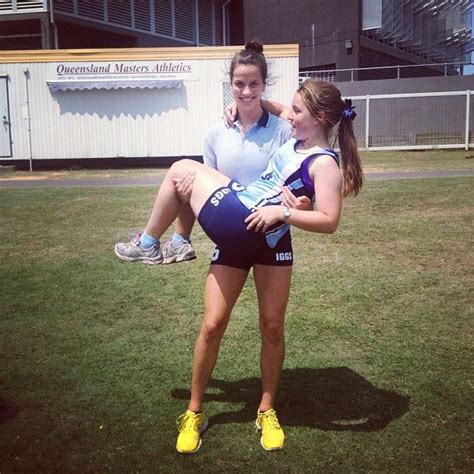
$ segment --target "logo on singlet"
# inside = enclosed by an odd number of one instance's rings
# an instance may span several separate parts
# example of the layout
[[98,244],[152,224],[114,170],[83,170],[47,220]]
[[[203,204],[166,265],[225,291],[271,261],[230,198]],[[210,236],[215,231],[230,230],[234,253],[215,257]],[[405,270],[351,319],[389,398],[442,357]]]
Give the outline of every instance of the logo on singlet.
[[232,190],[236,192],[239,192],[244,190],[246,188],[240,184],[236,182],[232,182],[231,185]]
[[261,179],[265,180],[269,180],[272,179],[273,175],[273,172],[270,172],[266,174],[261,176]]

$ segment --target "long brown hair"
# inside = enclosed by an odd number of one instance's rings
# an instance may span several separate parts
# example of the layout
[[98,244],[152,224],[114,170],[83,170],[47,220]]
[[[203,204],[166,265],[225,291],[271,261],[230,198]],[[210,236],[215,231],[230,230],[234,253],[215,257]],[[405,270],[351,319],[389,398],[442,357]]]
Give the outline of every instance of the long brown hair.
[[341,166],[343,178],[343,196],[353,195],[356,196],[362,188],[363,180],[363,174],[362,167],[357,148],[357,144],[352,125],[352,120],[355,115],[353,111],[348,113],[349,109],[348,103],[342,100],[340,90],[333,84],[321,80],[309,79],[301,84],[297,91],[300,95],[302,100],[310,112],[313,117],[318,119],[324,126],[328,135],[333,128],[337,126],[336,132],[341,154]]

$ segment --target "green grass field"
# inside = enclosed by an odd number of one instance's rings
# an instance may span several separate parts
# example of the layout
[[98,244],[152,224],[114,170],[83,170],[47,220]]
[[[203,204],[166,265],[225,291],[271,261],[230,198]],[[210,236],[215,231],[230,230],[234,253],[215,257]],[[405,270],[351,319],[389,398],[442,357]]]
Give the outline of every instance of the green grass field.
[[211,423],[199,453],[184,458],[175,452],[176,418],[186,407],[189,391],[193,345],[201,321],[203,288],[212,246],[198,227],[193,237],[199,258],[190,264],[151,267],[120,262],[113,254],[113,244],[143,226],[154,198],[154,188],[64,188],[0,189],[1,288],[0,345],[0,397],[17,403],[19,415],[0,425],[0,472],[226,472],[473,472],[472,441],[473,177],[450,178],[368,181],[360,197],[345,201],[343,221],[337,233],[330,236],[293,231],[296,259],[291,297],[287,314],[287,352],[277,407],[287,438],[285,450],[271,453],[263,451],[253,425],[260,393],[258,361],[259,341],[255,292],[251,278],[240,298],[223,341],[221,353],[205,400]]

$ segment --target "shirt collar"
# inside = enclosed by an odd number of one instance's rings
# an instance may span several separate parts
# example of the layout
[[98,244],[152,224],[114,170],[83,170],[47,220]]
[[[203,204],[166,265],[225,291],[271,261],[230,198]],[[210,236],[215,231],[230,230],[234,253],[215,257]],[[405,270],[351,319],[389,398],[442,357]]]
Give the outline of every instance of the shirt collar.
[[[266,128],[269,124],[270,118],[270,113],[265,110],[264,109],[263,113],[259,119],[256,123],[257,126]],[[234,126],[236,126],[240,129],[240,122],[237,114],[236,120],[234,122]]]
[[262,115],[256,124],[262,127],[267,127],[270,118],[269,113],[265,110],[264,110]]

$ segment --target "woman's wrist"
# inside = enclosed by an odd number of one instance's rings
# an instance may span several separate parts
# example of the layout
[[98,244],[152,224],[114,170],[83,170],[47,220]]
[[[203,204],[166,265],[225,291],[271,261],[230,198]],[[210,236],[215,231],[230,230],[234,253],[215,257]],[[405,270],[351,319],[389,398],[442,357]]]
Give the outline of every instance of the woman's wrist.
[[283,206],[279,206],[281,207],[281,211],[282,219],[285,223],[289,223],[288,222],[291,217],[291,210],[289,207]]

